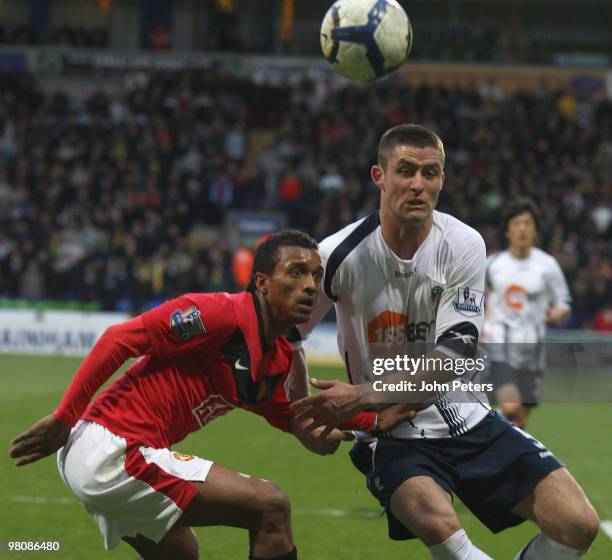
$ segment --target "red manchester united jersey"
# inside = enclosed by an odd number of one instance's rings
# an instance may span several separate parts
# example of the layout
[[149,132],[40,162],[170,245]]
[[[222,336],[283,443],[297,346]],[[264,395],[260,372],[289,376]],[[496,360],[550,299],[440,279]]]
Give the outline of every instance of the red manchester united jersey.
[[216,293],[206,294],[189,294],[167,302],[142,316],[152,348],[151,353],[136,363],[95,400],[84,414],[84,418],[102,424],[114,433],[137,440],[154,447],[168,447],[209,422],[236,407],[246,408],[265,417],[272,425],[290,432],[290,414],[284,386],[291,359],[291,350],[284,337],[277,338],[271,347],[266,347],[263,338],[261,317],[256,298],[248,292],[237,294]]

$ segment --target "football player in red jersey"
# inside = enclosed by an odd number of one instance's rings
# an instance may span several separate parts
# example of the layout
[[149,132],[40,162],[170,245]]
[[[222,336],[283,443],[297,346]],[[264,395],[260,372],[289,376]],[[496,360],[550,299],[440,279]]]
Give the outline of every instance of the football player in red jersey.
[[[145,558],[197,559],[198,543],[191,526],[224,525],[249,529],[251,559],[297,559],[292,537],[289,499],[279,488],[264,480],[252,478],[202,458],[172,452],[171,446],[217,417],[240,407],[262,416],[275,427],[294,434],[308,449],[321,454],[333,453],[346,433],[335,429],[326,439],[292,419],[287,392],[293,390],[297,399],[303,389],[292,387],[290,372],[293,350],[284,335],[290,328],[309,319],[319,293],[323,269],[315,240],[298,231],[284,231],[270,237],[256,251],[250,289],[238,294],[214,293],[184,295],[123,323],[107,329],[78,370],[58,408],[15,439],[10,454],[20,467],[57,451],[57,462],[63,481],[93,515],[104,538],[106,549],[114,548],[122,538]],[[90,404],[95,392],[128,358],[142,357]],[[373,413],[361,413],[343,428],[373,430],[377,418]]]

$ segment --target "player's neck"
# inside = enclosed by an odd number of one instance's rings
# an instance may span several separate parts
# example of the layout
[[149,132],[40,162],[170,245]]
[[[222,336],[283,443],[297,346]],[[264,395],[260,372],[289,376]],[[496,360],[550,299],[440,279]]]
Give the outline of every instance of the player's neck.
[[274,321],[272,318],[268,303],[265,298],[260,295],[259,292],[255,292],[255,297],[258,298],[261,313],[263,336],[264,340],[262,341],[265,347],[270,347],[274,344],[275,339],[283,334],[288,330],[289,326],[281,325]]
[[431,231],[433,224],[433,216],[421,223],[415,224],[411,224],[403,223],[381,213],[381,229],[383,238],[391,250],[402,260],[409,260],[413,258],[418,249],[423,243]]
[[509,246],[509,250],[512,256],[517,259],[525,259],[529,257],[531,253],[532,247],[530,246]]

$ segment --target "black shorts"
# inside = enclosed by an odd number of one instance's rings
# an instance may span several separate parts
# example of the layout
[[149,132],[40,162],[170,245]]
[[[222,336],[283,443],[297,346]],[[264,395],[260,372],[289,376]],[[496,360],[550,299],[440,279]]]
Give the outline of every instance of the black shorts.
[[401,440],[397,439],[379,439],[374,450],[362,440],[354,445],[350,453],[354,465],[366,476],[368,488],[386,510],[390,538],[396,540],[416,538],[389,510],[389,502],[394,491],[407,479],[417,476],[429,476],[447,492],[456,494],[483,524],[495,533],[512,526],[522,523],[524,519],[511,512],[512,508],[531,493],[537,484],[551,472],[563,466],[542,444],[512,424],[495,412],[491,412],[473,429],[458,438]]
[[[522,403],[525,407],[530,408],[537,406],[539,402],[543,384],[543,372],[540,370],[534,371],[522,370],[518,370],[502,362],[495,361],[491,363],[489,375],[489,380],[493,385],[496,391],[502,386],[506,384],[512,384],[518,387]],[[496,402],[495,395],[490,395],[492,402]]]

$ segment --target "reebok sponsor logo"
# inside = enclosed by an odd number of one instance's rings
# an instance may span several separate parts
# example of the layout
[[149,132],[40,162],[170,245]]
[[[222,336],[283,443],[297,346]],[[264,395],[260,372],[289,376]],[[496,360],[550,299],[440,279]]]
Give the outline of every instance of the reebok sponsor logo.
[[411,270],[404,272],[397,270],[394,273],[395,279],[408,279],[413,277],[415,273],[415,270]]

